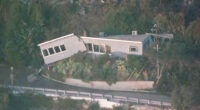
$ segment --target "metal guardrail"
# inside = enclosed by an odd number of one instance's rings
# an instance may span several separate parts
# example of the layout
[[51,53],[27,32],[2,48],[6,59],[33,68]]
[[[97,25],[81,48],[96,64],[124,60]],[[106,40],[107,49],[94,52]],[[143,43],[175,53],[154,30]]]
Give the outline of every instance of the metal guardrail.
[[0,87],[7,88],[11,89],[14,94],[18,94],[28,92],[26,91],[30,91],[37,94],[42,94],[48,96],[65,98],[66,97],[81,97],[95,99],[105,99],[112,102],[116,102],[123,103],[128,102],[136,104],[142,104],[155,106],[170,107],[171,107],[171,103],[167,102],[153,100],[145,99],[141,99],[132,97],[116,96],[108,94],[101,94],[97,93],[83,92],[76,91],[60,90],[55,89],[41,88],[26,87],[20,86],[1,85],[0,85]]

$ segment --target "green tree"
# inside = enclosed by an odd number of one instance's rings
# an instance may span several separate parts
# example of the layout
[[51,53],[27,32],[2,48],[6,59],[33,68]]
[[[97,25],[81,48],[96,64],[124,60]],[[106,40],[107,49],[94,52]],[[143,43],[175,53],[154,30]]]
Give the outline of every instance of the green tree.
[[199,46],[197,47],[200,48],[200,30],[199,32],[200,28],[200,18],[197,19],[190,23],[190,24],[187,28],[185,38],[186,36],[185,41],[194,45],[195,45]]
[[104,32],[106,32],[108,34],[121,34],[130,33],[132,29],[133,26],[131,25],[133,24],[132,19],[133,21],[130,11],[125,8],[114,8],[110,10],[109,11],[105,16],[104,21]]
[[159,14],[154,18],[154,22],[159,26],[159,29],[160,33],[166,32],[168,29],[167,30],[168,26],[168,22],[166,16],[162,15],[163,14]]
[[27,110],[35,108],[40,109],[38,108],[43,108],[50,109],[52,106],[53,102],[52,98],[44,96],[45,95],[35,95],[31,93],[26,93],[24,94],[17,95],[11,94],[10,97],[9,106],[9,110],[12,110],[17,108],[18,109],[23,110]]
[[90,104],[87,110],[100,110],[100,107],[98,103],[90,103]]
[[179,88],[177,88],[173,90],[172,95],[172,103],[175,107],[177,110],[188,110],[192,105],[192,101],[193,97],[194,97],[190,87],[182,86]]
[[0,110],[8,110],[8,105],[9,107],[8,103],[9,105],[9,95],[8,90],[6,90],[2,88],[0,88],[0,100],[1,98],[0,103]]
[[66,99],[58,99],[59,102],[57,103],[56,108],[58,110],[82,110],[83,108],[83,104],[86,102],[82,100],[83,101],[78,100]]

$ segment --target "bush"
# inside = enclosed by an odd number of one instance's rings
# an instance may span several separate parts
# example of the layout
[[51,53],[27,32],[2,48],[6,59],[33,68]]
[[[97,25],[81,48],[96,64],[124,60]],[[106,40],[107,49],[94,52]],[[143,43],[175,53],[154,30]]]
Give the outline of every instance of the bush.
[[[139,56],[129,56],[128,61],[123,60],[125,59],[119,58],[113,58],[106,54],[94,57],[89,54],[87,54],[83,52],[79,52],[79,53],[67,59],[60,61],[54,65],[49,73],[50,74],[55,74],[53,75],[49,75],[55,78],[60,78],[60,80],[64,80],[67,78],[71,77],[81,79],[84,81],[95,81],[93,80],[105,81],[109,84],[115,83],[116,81],[127,80],[132,72],[133,72],[135,68],[137,70],[135,74],[137,78],[134,78],[134,75],[132,79],[139,80],[137,79],[143,80],[145,79],[142,73],[144,70],[146,63],[148,63],[147,58]],[[147,71],[149,71],[148,68]]]
[[91,103],[88,108],[87,110],[100,110],[100,107],[98,103]]
[[31,93],[24,93],[26,94],[14,95],[11,94],[9,100],[10,100],[9,103],[9,110],[13,110],[17,108],[17,109],[22,110],[28,110],[34,108],[41,108],[43,107],[49,109],[52,107],[53,102],[52,98],[44,96],[45,95],[35,95]]
[[56,110],[82,110],[83,108],[83,104],[86,103],[84,100],[79,100],[65,99],[60,99],[59,97],[58,102],[56,105]]

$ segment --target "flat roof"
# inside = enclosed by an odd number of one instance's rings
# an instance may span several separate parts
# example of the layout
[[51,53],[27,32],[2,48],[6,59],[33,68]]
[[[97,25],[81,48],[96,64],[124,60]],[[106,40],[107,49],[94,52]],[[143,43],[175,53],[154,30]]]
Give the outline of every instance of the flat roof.
[[142,35],[116,35],[104,37],[107,39],[113,39],[120,40],[133,41],[138,41],[142,42],[147,36],[148,38],[148,36],[144,34]]
[[38,44],[38,46],[40,46],[50,43],[54,42],[58,40],[63,39],[65,38],[74,36],[74,33],[69,34],[58,38],[56,38],[51,40]]
[[[113,40],[117,41],[121,41],[132,42],[143,42],[148,36],[153,35],[158,35],[159,37],[168,38],[170,39],[173,38],[173,34],[159,34],[145,33],[147,34],[137,35],[114,35],[103,37],[91,37],[81,36],[81,38],[96,39],[108,40],[115,41]],[[74,36],[74,33],[72,33],[67,35],[54,39],[38,44],[38,46],[41,46],[49,43],[54,42],[58,40],[63,39],[65,38]]]
[[103,37],[90,37],[80,36],[83,38],[96,39],[109,40],[113,41],[111,40],[122,41],[126,41],[133,42],[131,41],[136,42],[140,42],[145,41],[143,40],[149,36],[147,35],[143,34],[145,35],[115,35]]

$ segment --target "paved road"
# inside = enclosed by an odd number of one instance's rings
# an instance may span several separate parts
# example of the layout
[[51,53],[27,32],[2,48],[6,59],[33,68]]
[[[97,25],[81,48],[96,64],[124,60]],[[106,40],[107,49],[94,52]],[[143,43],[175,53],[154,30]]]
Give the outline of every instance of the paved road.
[[[117,95],[122,96],[129,97],[133,97],[143,99],[141,98],[147,99],[161,101],[170,102],[170,97],[165,96],[156,94],[154,93],[137,92],[132,92],[116,91],[100,90],[96,90],[84,88],[76,87],[68,85],[58,83],[47,79],[40,76],[39,76],[37,80],[33,83],[28,84],[27,86],[36,87],[44,88],[61,89],[71,90],[87,92],[91,92],[105,94]],[[20,86],[24,86],[26,85],[22,85]]]
[[[15,69],[14,76],[15,74],[15,79],[14,84],[20,86],[36,87],[41,88],[46,88],[59,89],[72,90],[86,92],[98,93],[103,94],[107,94],[120,96],[131,97],[148,99],[153,100],[161,101],[170,102],[171,98],[166,96],[155,94],[156,93],[151,93],[133,92],[125,92],[115,91],[97,90],[93,90],[85,88],[75,87],[68,85],[61,84],[44,78],[40,76],[38,76],[37,80],[31,83],[27,81],[27,76],[31,74],[29,73],[34,73],[35,71],[30,69],[24,68],[20,68],[22,69]],[[9,85],[10,84],[9,75],[10,74],[9,71],[10,71],[8,66],[1,66],[0,69],[1,76],[0,79],[0,84],[5,84]]]
[[4,85],[0,85],[0,87],[8,88],[12,89],[12,92],[16,94],[23,93],[27,91],[31,91],[36,94],[43,94],[47,96],[50,96],[56,98],[58,97],[67,98],[83,99],[88,100],[90,101],[95,100],[103,99],[105,101],[114,102],[119,104],[120,103],[127,103],[127,102],[135,104],[144,105],[160,106],[165,107],[171,107],[171,104],[167,102],[153,101],[155,100],[142,99],[131,97],[117,96],[106,94],[93,93],[87,92],[72,91],[64,90],[53,89],[43,88],[36,88],[28,87],[16,86]]

